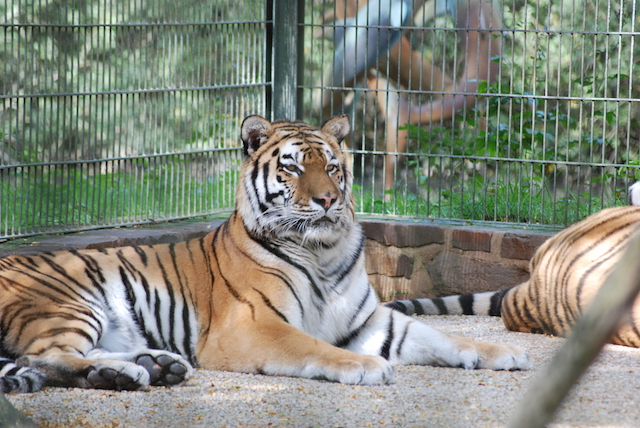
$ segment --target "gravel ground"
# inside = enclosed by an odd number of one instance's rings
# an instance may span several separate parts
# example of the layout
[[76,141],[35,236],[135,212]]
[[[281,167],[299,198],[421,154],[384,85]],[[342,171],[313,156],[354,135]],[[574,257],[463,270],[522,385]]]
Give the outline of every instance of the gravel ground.
[[[151,388],[147,391],[129,392],[52,388],[33,394],[16,394],[7,396],[14,405],[43,427],[201,427],[457,427],[496,427],[505,425],[533,379],[563,343],[563,339],[538,335],[507,332],[499,319],[487,317],[446,316],[442,317],[419,317],[430,325],[453,334],[459,334],[482,340],[517,344],[528,350],[533,370],[520,372],[467,371],[456,369],[415,366],[397,367],[396,384],[385,386],[352,386],[312,380],[197,370],[195,376],[184,386],[173,388]],[[640,427],[640,350],[608,345],[597,361],[572,391],[555,418],[552,427]]]

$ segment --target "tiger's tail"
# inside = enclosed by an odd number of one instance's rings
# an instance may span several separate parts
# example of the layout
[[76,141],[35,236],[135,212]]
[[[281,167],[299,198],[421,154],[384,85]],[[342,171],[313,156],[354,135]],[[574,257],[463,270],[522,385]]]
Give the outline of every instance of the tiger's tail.
[[387,303],[386,306],[408,315],[478,315],[501,316],[501,310],[503,298],[510,289],[510,288],[503,290],[471,294],[458,295],[435,298],[423,298],[407,300],[399,300]]
[[13,360],[4,357],[0,357],[0,388],[3,393],[29,393],[34,392],[42,388],[46,381],[46,374],[39,369],[27,367],[21,367],[15,364]]

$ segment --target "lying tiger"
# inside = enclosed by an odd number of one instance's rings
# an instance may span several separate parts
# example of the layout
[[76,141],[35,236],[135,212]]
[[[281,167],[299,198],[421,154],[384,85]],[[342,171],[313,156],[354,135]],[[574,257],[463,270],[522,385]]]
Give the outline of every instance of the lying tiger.
[[245,119],[240,130],[245,152],[234,214],[215,231],[199,239],[173,244],[56,252],[0,259],[0,344],[5,366],[1,385],[4,392],[31,392],[45,385],[123,390],[135,390],[148,385],[178,385],[191,376],[195,365],[207,369],[324,379],[350,384],[385,384],[393,381],[393,364],[413,364],[506,370],[527,368],[526,352],[515,346],[483,343],[441,333],[414,319],[380,305],[364,268],[364,236],[353,212],[352,179],[339,145],[351,129],[346,115],[329,120],[319,129],[300,122],[277,121],[272,123],[256,115]]
[[[605,209],[565,229],[545,242],[535,253],[530,263],[530,280],[514,287],[499,291],[429,299],[418,299],[392,302],[386,305],[406,314],[456,314],[501,316],[505,325],[509,330],[563,336],[568,335],[582,313],[597,293],[616,263],[621,257],[631,237],[640,232],[640,205]],[[635,347],[640,347],[640,301],[636,301],[632,315],[619,329],[611,339],[611,343]],[[640,204],[640,182],[630,188],[631,204]]]

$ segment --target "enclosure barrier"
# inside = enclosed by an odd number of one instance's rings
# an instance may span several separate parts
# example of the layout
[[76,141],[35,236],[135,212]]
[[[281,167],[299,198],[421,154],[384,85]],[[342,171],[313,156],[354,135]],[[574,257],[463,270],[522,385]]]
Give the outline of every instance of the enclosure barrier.
[[248,114],[304,120],[317,124],[336,114],[349,113],[353,129],[345,144],[356,180],[354,190],[360,214],[390,218],[439,219],[472,224],[562,227],[603,208],[627,203],[626,187],[638,178],[640,141],[637,31],[638,13],[634,2],[614,0],[596,2],[453,0],[267,0],[230,1],[140,0],[129,2],[16,0],[0,6],[0,239],[207,216],[232,210],[241,154],[238,137],[241,120]]

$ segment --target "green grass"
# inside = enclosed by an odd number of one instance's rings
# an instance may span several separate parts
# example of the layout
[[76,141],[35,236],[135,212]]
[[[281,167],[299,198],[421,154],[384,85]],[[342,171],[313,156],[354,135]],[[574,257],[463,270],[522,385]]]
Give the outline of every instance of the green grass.
[[169,163],[151,167],[137,168],[132,172],[96,173],[84,170],[56,168],[32,168],[27,174],[19,170],[9,180],[5,176],[0,184],[0,233],[9,236],[45,228],[70,229],[126,223],[144,222],[208,214],[215,210],[232,209],[238,173],[234,171],[200,180],[192,178],[185,168]]
[[522,186],[501,182],[491,184],[475,186],[469,183],[449,189],[439,189],[427,191],[420,195],[406,190],[397,192],[389,191],[384,199],[375,197],[372,192],[356,186],[355,192],[359,211],[368,214],[425,218],[461,220],[467,222],[477,221],[540,225],[569,225],[605,207],[626,205],[623,193],[618,194],[615,198],[606,200],[586,194],[572,194],[555,200],[551,191],[544,190],[534,184],[527,184]]

